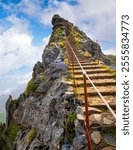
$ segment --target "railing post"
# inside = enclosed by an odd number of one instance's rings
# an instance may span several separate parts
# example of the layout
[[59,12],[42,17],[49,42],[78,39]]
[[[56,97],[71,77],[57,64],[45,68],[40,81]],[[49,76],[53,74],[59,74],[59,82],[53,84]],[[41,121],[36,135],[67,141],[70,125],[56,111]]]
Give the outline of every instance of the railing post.
[[70,64],[70,60],[69,53],[68,43],[66,41],[66,52],[68,60],[68,64]]
[[73,76],[73,80],[74,88],[76,88],[75,78],[74,71],[74,63],[73,56],[73,52],[72,55],[72,66]]
[[87,134],[88,149],[88,150],[92,150],[91,139],[91,137],[89,125],[89,117],[88,104],[87,88],[86,77],[85,75],[86,73],[87,72],[83,72],[84,87],[84,91],[85,105],[85,123]]

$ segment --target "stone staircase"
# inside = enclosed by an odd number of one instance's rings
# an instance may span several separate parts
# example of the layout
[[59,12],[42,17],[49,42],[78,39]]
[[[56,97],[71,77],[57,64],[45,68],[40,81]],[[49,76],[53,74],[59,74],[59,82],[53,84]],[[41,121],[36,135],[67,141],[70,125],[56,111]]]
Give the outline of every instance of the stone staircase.
[[[86,58],[85,56],[81,54],[77,52],[75,52],[81,64],[94,84],[105,99],[109,104],[112,108],[113,107],[116,105],[116,100],[115,102],[116,96],[116,82],[115,75],[110,73],[105,67],[105,65],[100,62],[92,60],[91,59],[90,57]],[[76,94],[80,99],[84,99],[84,88],[82,71],[77,61],[77,60],[74,59],[73,63],[74,65],[74,76],[76,85],[76,89],[75,90]],[[87,84],[88,98],[89,106],[97,106],[95,107],[103,106],[104,104],[91,84],[87,79]],[[69,69],[71,73],[72,71],[72,65],[69,65]],[[73,86],[73,83],[70,85]]]
[[[87,82],[87,89],[89,108],[88,107],[89,112],[89,116],[91,131],[91,136],[93,147],[93,149],[97,149],[97,146],[99,150],[101,145],[101,147],[103,146],[105,141],[109,144],[106,145],[109,145],[109,149],[107,150],[111,150],[115,149],[115,133],[114,134],[112,138],[112,131],[115,132],[115,126],[116,122],[115,118],[113,116],[108,109],[105,104],[101,99],[96,91],[88,80],[86,80]],[[85,57],[84,55],[77,51],[75,51],[75,53],[81,64],[84,70],[85,70],[92,81],[102,95],[110,106],[111,106],[114,112],[116,111],[116,83],[115,74],[110,72],[107,66],[101,62],[97,60],[92,60],[92,58],[90,57]],[[78,62],[74,57],[74,55],[72,59],[72,54],[70,54],[71,58],[70,56],[71,63],[73,58],[74,70],[74,75],[76,86],[75,90],[73,87],[73,77],[72,64],[69,64],[69,70],[71,73],[71,82],[69,83],[69,87],[71,90],[72,88],[75,93],[78,100],[84,101],[84,89],[83,76],[81,68]],[[80,121],[80,119],[83,120],[85,119],[85,107],[81,107],[77,109],[79,110],[80,109],[79,113],[77,117]],[[98,132],[100,133],[98,134],[104,136],[99,138],[99,142],[97,142],[96,136],[92,136]],[[93,124],[96,124],[100,126],[100,132],[99,129],[93,130]],[[107,132],[111,130],[111,134]]]

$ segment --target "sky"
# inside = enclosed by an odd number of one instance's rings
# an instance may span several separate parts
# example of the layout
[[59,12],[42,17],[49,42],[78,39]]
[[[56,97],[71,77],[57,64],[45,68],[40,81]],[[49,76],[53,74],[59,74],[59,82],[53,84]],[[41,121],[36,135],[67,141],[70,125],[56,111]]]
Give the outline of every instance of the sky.
[[102,50],[105,54],[115,54],[115,46],[116,36],[115,38],[116,30],[116,9],[115,0],[59,0],[0,0],[0,111],[3,111],[3,105],[9,94],[12,94],[15,98],[24,90],[27,83],[30,80],[32,72],[32,68],[37,61],[41,61],[42,54],[45,47],[49,40],[52,30],[51,18],[55,14],[57,14],[73,23],[86,33],[89,37],[95,41],[97,40],[101,46]]

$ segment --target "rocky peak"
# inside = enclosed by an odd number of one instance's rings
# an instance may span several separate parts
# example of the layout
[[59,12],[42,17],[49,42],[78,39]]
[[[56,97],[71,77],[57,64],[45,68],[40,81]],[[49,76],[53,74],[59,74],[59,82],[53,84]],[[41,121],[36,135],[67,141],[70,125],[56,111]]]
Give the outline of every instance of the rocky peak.
[[[61,17],[57,14],[55,14],[52,19],[53,31],[50,40],[52,43],[57,41],[61,41],[61,38],[64,42],[64,39],[63,39],[66,35],[69,39],[69,43],[70,41],[73,46],[74,47],[80,49],[85,53],[85,52],[89,53],[92,57],[93,59],[97,59],[102,61],[103,62],[108,65],[110,65],[110,60],[102,53],[100,45],[89,38],[87,36],[83,31],[79,30],[80,29],[76,26],[75,26],[70,22]],[[56,33],[58,33],[57,36],[56,35],[55,37]]]
[[63,26],[72,26],[73,24],[61,17],[57,14],[55,14],[52,19],[52,22],[51,22],[53,26],[53,31],[56,27]]
[[7,105],[7,115],[6,130],[4,134],[3,140],[6,142],[8,149],[13,150],[13,149],[18,150],[66,150],[65,148],[73,150],[80,149],[78,150],[86,149],[87,145],[85,132],[84,121],[76,118],[76,110],[78,104],[79,106],[79,101],[76,102],[74,92],[70,91],[67,80],[71,77],[68,71],[68,66],[66,63],[66,37],[72,45],[74,49],[80,49],[83,54],[87,53],[94,59],[100,59],[106,63],[109,63],[109,61],[102,52],[99,44],[91,40],[84,32],[80,31],[78,27],[74,26],[73,24],[56,14],[52,19],[53,30],[49,42],[45,48],[42,55],[42,62],[37,62],[34,67],[33,70],[32,78],[29,82],[24,92],[20,96],[17,100],[8,100]]

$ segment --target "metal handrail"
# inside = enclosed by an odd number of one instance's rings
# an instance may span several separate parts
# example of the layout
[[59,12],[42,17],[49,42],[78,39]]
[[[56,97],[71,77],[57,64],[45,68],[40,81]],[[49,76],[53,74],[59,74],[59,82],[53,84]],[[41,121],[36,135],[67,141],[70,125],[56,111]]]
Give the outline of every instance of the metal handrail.
[[68,40],[66,40],[74,55],[80,66],[82,70],[83,75],[87,76],[86,77],[92,85],[98,94],[105,104],[110,111],[111,113],[114,117],[116,120],[116,115],[112,109],[104,98],[98,90],[91,80],[87,74],[87,73],[82,66],[74,51]]

